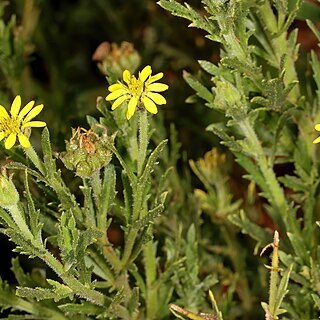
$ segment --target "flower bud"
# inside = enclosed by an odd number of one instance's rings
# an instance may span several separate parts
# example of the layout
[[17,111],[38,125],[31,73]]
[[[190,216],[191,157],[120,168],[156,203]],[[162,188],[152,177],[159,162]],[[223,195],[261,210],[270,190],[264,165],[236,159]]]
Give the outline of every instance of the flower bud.
[[217,81],[215,91],[215,97],[214,104],[220,109],[225,110],[230,107],[234,107],[239,104],[241,100],[241,96],[237,89],[230,83],[226,81]]
[[3,208],[7,208],[13,205],[16,205],[19,201],[19,195],[12,180],[12,176],[8,177],[7,176],[4,170],[0,173],[0,206]]
[[98,46],[92,57],[93,60],[98,62],[98,67],[104,75],[109,76],[112,74],[118,79],[121,78],[124,70],[128,70],[132,73],[134,73],[140,64],[141,59],[138,53],[134,48],[133,44],[125,41],[122,41],[120,46],[115,43],[103,42]]
[[112,153],[107,146],[107,143],[114,144],[115,134],[109,137],[105,134],[100,137],[92,130],[86,130],[82,128],[73,129],[73,134],[70,140],[66,142],[66,151],[62,153],[60,157],[64,164],[69,170],[73,170],[79,176],[84,178],[92,176],[92,174],[99,170],[110,162],[112,157]]

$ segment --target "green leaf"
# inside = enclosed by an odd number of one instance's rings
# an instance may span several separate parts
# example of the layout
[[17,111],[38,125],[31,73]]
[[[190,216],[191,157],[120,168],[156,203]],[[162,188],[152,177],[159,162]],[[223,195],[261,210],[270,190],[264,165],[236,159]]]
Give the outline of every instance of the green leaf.
[[99,122],[93,117],[89,115],[88,116],[87,114],[86,119],[91,129],[92,128],[93,128],[97,125],[99,125]]
[[221,144],[228,146],[231,151],[234,152],[240,153],[244,151],[242,149],[241,147],[234,137],[230,136],[226,133],[226,130],[220,125],[222,124],[210,124],[206,129],[207,131],[211,131],[215,134],[222,140]]
[[65,314],[74,315],[82,315],[86,316],[95,315],[102,313],[103,309],[102,307],[97,306],[85,301],[80,302],[82,303],[68,303],[58,306],[60,310],[64,312]]
[[[311,65],[313,72],[313,76],[315,83],[316,81],[317,91],[316,89],[318,101],[320,101],[320,63],[317,55],[313,50],[311,53]],[[318,33],[318,30],[317,31]],[[319,35],[320,37],[320,34]]]
[[140,296],[139,293],[139,289],[140,288],[136,287],[134,288],[133,288],[131,296],[128,302],[128,306],[127,307],[129,312],[132,317],[132,319],[136,317],[133,316],[136,314],[136,316],[138,315],[139,311],[140,302],[139,301]]
[[309,265],[310,255],[310,254],[307,249],[302,238],[301,237],[291,233],[287,232],[288,237],[294,249],[296,255],[302,260],[304,264]]
[[147,227],[151,224],[153,223],[155,218],[159,217],[164,210],[164,206],[165,205],[161,204],[150,210],[146,216],[137,221],[133,224],[133,228],[139,229]]
[[264,80],[262,83],[263,90],[265,98],[257,96],[252,99],[251,102],[258,103],[275,111],[283,112],[286,108],[288,104],[287,98],[289,94],[294,87],[298,82],[294,81],[290,83],[286,86],[284,82],[285,70],[283,70],[278,78],[274,78],[266,81]]
[[31,231],[39,245],[43,245],[42,238],[42,230],[43,224],[39,222],[39,211],[35,208],[32,196],[29,188],[28,177],[28,173],[26,169],[25,174],[25,178],[24,182],[25,186],[25,190],[27,201],[27,205],[28,213],[30,220],[29,219]]
[[308,192],[309,190],[308,186],[299,178],[295,176],[294,176],[284,175],[286,176],[279,177],[279,181],[283,183],[286,187],[292,189],[293,191],[300,192]]
[[209,296],[211,301],[212,307],[213,310],[216,315],[217,320],[223,320],[222,312],[219,309],[213,294],[211,290],[209,290]]
[[116,174],[114,166],[112,164],[108,164],[104,170],[104,174],[102,184],[101,194],[99,195],[98,216],[97,215],[98,228],[101,230],[106,230],[106,226],[107,214],[114,201],[116,194],[115,187],[116,189]]
[[54,299],[55,302],[58,302],[60,300],[68,297],[71,298],[73,294],[71,289],[70,288],[66,286],[61,284],[59,288],[57,287],[55,290],[42,288],[17,287],[17,288],[16,292],[17,296],[26,298],[31,299],[35,299],[38,301],[50,299]]
[[157,161],[164,149],[168,141],[169,140],[163,140],[154,150],[149,157],[143,172],[140,178],[139,179],[139,183],[143,185],[146,185],[149,180],[150,176],[153,171]]
[[122,175],[121,175],[123,187],[124,200],[125,208],[124,212],[126,221],[125,220],[125,225],[133,223],[132,218],[133,200],[133,196],[132,187],[129,180],[127,175],[124,170],[123,172],[122,170]]
[[2,230],[3,233],[7,235],[10,239],[10,240],[14,242],[17,246],[14,250],[15,252],[19,252],[22,254],[28,255],[30,257],[37,257],[42,258],[46,252],[43,248],[35,246],[30,240],[26,240],[23,236],[20,231],[18,231],[11,229],[5,229],[7,230]]
[[252,63],[254,62],[248,63],[250,62],[246,63],[242,61],[241,61],[236,57],[224,57],[224,58],[220,60],[222,65],[235,70],[243,74],[253,81],[252,83],[257,89],[261,89],[263,76],[261,71],[261,67],[257,67]]
[[192,75],[189,73],[185,71],[183,73],[183,77],[190,87],[195,90],[197,95],[208,102],[209,102],[209,106],[213,103],[214,97],[212,93],[204,86]]
[[246,179],[255,181],[262,191],[266,193],[267,193],[268,198],[270,196],[268,193],[268,187],[266,183],[265,179],[260,170],[260,169],[256,163],[250,158],[240,153],[236,153],[237,160],[236,158],[236,161],[250,174],[244,176]]
[[83,210],[83,214],[85,218],[85,221],[86,225],[91,226],[96,226],[95,208],[94,203],[92,192],[92,188],[87,185],[83,186],[80,186],[80,188],[84,196]]
[[50,135],[49,131],[47,127],[43,128],[41,143],[42,144],[43,156],[45,168],[46,176],[51,178],[53,177],[55,172],[56,172],[56,166],[55,161],[52,157],[52,152],[50,140]]
[[11,259],[12,263],[12,265],[11,270],[12,270],[19,285],[24,287],[26,286],[31,287],[35,285],[35,282],[31,279],[30,275],[25,273],[20,264],[19,259],[18,257]]
[[191,23],[188,27],[194,27],[199,28],[205,30],[213,36],[214,36],[213,29],[211,24],[207,18],[202,16],[188,5],[187,3],[184,3],[184,6],[174,0],[161,0],[157,2],[160,6],[168,11],[173,15],[184,18],[191,21]]
[[240,213],[238,214],[229,215],[228,217],[230,221],[241,229],[242,233],[247,234],[257,241],[260,247],[261,246],[265,246],[269,241],[270,237],[270,233],[269,233],[265,230],[256,224],[250,221],[247,216],[243,210],[240,210]]
[[5,166],[7,169],[20,170],[26,171],[31,175],[37,179],[39,181],[45,181],[44,177],[36,171],[31,169],[27,166],[21,163],[17,162],[12,162],[5,165]]
[[18,302],[19,298],[15,295],[15,291],[13,287],[10,286],[7,282],[2,280],[2,278],[0,278],[0,307],[3,309],[10,308],[14,306],[18,307]]
[[320,296],[315,294],[311,294],[312,297],[314,302],[315,302],[316,305],[319,310],[320,308]]
[[85,256],[87,247],[96,242],[97,240],[98,239],[103,236],[103,233],[100,231],[93,228],[88,228],[90,229],[85,230],[80,233],[79,239],[79,243],[76,249],[76,257],[79,259],[83,258]]
[[0,219],[2,219],[4,223],[3,224],[8,226],[9,227],[13,229],[16,228],[16,224],[8,212],[2,208],[0,208]]
[[191,282],[191,285],[197,283],[198,281],[199,266],[198,262],[198,245],[196,237],[196,232],[194,224],[192,224],[189,228],[187,232],[186,253],[186,259],[187,273],[190,278]]
[[220,75],[221,71],[221,67],[220,67],[216,65],[211,62],[203,60],[198,60],[199,63],[202,68],[203,69],[208,73],[214,76],[216,76]]

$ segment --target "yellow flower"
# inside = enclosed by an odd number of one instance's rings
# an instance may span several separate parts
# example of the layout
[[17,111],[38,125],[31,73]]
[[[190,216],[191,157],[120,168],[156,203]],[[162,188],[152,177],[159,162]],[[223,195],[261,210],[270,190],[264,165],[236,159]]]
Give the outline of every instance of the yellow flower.
[[[320,131],[320,124],[316,124],[314,128],[315,128],[316,131]],[[320,142],[320,136],[316,138],[313,142],[315,144]]]
[[30,121],[40,113],[43,108],[43,104],[38,105],[34,107],[35,101],[30,101],[20,112],[21,102],[21,98],[18,94],[11,105],[10,116],[4,107],[0,105],[0,141],[5,138],[5,148],[8,149],[12,148],[16,142],[17,136],[20,143],[24,148],[30,148],[30,143],[28,138],[25,134],[26,129],[30,127],[42,127],[46,126],[46,123],[42,121]]
[[155,83],[164,76],[162,72],[151,76],[152,70],[150,66],[146,66],[139,74],[138,79],[127,70],[123,71],[123,79],[125,84],[118,81],[116,84],[110,85],[108,89],[111,93],[106,98],[107,101],[115,100],[112,105],[112,110],[114,110],[124,102],[129,100],[126,116],[128,120],[132,117],[137,107],[140,107],[141,103],[142,103],[146,110],[155,115],[158,111],[156,104],[161,105],[166,104],[166,99],[160,94],[157,92],[162,92],[168,89],[168,85],[161,83]]

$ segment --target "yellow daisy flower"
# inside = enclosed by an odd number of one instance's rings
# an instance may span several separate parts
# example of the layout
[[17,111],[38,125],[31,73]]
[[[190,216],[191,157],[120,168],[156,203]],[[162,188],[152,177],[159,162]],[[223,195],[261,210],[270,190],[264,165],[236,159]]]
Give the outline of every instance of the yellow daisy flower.
[[[316,131],[320,131],[320,124],[316,124],[314,128],[315,128]],[[313,142],[315,144],[320,142],[320,136],[316,138]]]
[[46,126],[46,123],[42,121],[30,121],[40,113],[43,108],[43,104],[38,105],[34,107],[35,101],[30,101],[20,112],[21,104],[21,98],[18,94],[11,105],[10,116],[4,107],[0,105],[0,141],[5,139],[5,148],[8,149],[12,148],[16,142],[18,136],[19,143],[25,148],[30,148],[30,142],[28,138],[25,134],[26,129],[30,127],[42,127]]
[[161,105],[166,104],[166,99],[160,94],[157,92],[162,92],[168,89],[168,85],[161,83],[155,83],[164,76],[162,72],[151,76],[152,71],[151,66],[146,66],[139,74],[138,79],[127,70],[123,71],[123,79],[125,84],[119,81],[116,84],[110,85],[108,89],[111,93],[106,98],[107,101],[115,100],[112,105],[112,110],[114,110],[124,102],[129,100],[126,116],[128,120],[133,116],[137,107],[140,107],[142,103],[146,110],[155,115],[158,111],[156,104]]

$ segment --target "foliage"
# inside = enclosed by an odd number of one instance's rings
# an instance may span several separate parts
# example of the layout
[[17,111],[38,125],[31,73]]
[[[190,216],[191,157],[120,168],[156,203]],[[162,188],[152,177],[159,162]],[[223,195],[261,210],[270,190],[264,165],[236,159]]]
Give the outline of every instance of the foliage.
[[[299,0],[254,0],[238,1],[206,0],[182,3],[176,0],[130,1],[125,6],[115,1],[82,1],[76,6],[66,2],[26,0],[23,5],[18,2],[0,3],[0,103],[8,107],[14,96],[21,95],[23,103],[35,96],[44,103],[46,126],[39,137],[35,129],[29,144],[6,148],[1,141],[0,208],[1,233],[14,245],[15,256],[11,262],[14,279],[0,276],[0,305],[5,319],[220,319],[316,319],[319,315],[320,304],[319,281],[319,168],[314,126],[320,122],[320,81],[318,54],[302,55],[297,40],[298,30],[291,28],[296,20],[310,18],[307,23],[320,42],[320,33],[312,22],[320,13],[318,6]],[[100,44],[93,55],[97,68],[107,80],[111,93],[108,100],[107,81],[97,82],[88,75],[86,85],[77,79],[86,77],[86,72],[80,68],[81,62],[92,59],[81,54],[71,57],[61,50],[52,51],[46,40],[57,35],[57,47],[69,47],[62,34],[52,27],[54,21],[45,19],[48,10],[59,9],[68,35],[75,21],[82,21],[79,27],[82,33],[92,34],[84,26],[91,21],[103,26],[103,14],[112,27],[110,42],[99,39]],[[188,30],[177,43],[168,43],[170,32],[164,21],[172,19],[165,11],[187,20],[197,31]],[[199,56],[200,52],[185,53],[180,45],[189,36],[203,48],[219,47],[219,56]],[[173,71],[189,67],[182,77],[196,94],[186,99],[188,105],[196,103],[195,111],[172,111],[182,103],[177,96],[187,97],[188,91]],[[143,68],[142,61],[156,70],[164,69],[163,84],[150,83],[151,67]],[[144,11],[149,12],[147,26],[138,25]],[[128,36],[128,30],[142,31],[145,27],[144,37]],[[185,124],[193,140],[187,143],[182,128]],[[40,76],[35,74],[34,62],[41,63]],[[121,99],[113,109],[109,100]],[[3,117],[0,126],[2,132],[8,117]],[[200,132],[206,124],[209,136]],[[200,153],[205,153],[201,159],[191,160]],[[124,11],[124,6],[130,11],[130,20]],[[210,151],[204,152],[203,145],[209,145]],[[187,155],[182,148],[193,151]],[[74,121],[77,128],[69,129]],[[155,81],[163,76],[158,72]],[[10,133],[16,134],[12,124]],[[196,73],[197,62],[201,70]],[[122,76],[127,85],[121,84]]]

